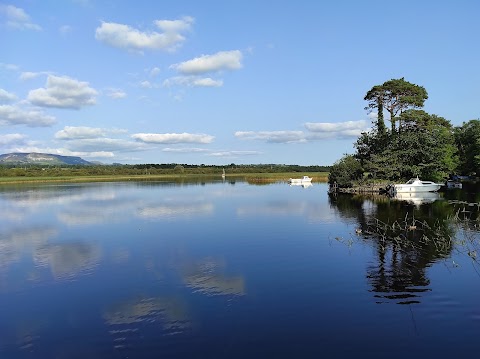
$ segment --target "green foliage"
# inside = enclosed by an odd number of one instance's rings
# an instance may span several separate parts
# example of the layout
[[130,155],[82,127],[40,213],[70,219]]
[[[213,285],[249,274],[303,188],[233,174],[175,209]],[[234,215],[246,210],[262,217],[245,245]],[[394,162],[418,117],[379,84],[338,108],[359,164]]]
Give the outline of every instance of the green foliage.
[[330,184],[336,183],[340,187],[345,188],[352,187],[355,181],[361,178],[363,174],[362,166],[358,160],[352,155],[345,155],[330,168],[330,172],[328,180]]
[[369,90],[364,98],[368,103],[367,109],[371,109],[378,108],[377,130],[380,135],[384,135],[383,110],[384,108],[390,114],[391,130],[393,134],[396,129],[396,116],[410,108],[414,109],[423,107],[425,99],[428,99],[428,94],[424,87],[413,84],[401,78],[402,79],[393,79],[385,82],[381,85],[376,85]]
[[455,128],[455,142],[458,148],[460,162],[458,167],[458,171],[463,174],[473,174],[480,175],[480,119],[476,119],[462,124],[462,126]]
[[[404,179],[416,176],[437,181],[442,180],[455,170],[458,164],[457,150],[452,127],[449,121],[441,117],[414,108],[405,109],[409,106],[418,106],[424,103],[422,98],[426,98],[426,92],[415,85],[410,84],[406,85],[404,79],[387,81],[384,85],[375,87],[371,90],[378,94],[380,88],[389,89],[389,95],[395,91],[402,92],[404,98],[397,97],[397,111],[405,110],[395,119],[398,123],[398,130],[381,135],[377,129],[362,134],[357,140],[355,146],[357,151],[355,156],[361,163],[364,169],[371,173],[373,177],[394,180]],[[386,97],[382,97],[385,104]],[[394,106],[390,102],[387,106]],[[413,96],[416,92],[418,97]]]

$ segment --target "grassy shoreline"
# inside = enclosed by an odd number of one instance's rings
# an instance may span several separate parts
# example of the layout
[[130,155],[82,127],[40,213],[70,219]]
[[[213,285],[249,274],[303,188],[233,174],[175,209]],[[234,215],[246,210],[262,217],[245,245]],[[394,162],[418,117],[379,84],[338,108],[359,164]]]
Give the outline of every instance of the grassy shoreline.
[[[82,176],[76,175],[40,177],[29,177],[25,176],[17,177],[0,177],[0,185],[7,184],[38,183],[70,183],[93,182],[110,182],[115,181],[119,182],[124,181],[167,180],[210,179],[208,180],[222,179],[220,175],[188,173],[190,174],[168,174],[124,175],[88,175]],[[326,182],[328,179],[328,172],[310,172],[306,173],[290,172],[282,173],[243,173],[227,174],[226,180],[237,179],[243,179],[250,182],[275,182],[288,181],[289,178],[298,178],[306,174],[313,178],[313,182]]]

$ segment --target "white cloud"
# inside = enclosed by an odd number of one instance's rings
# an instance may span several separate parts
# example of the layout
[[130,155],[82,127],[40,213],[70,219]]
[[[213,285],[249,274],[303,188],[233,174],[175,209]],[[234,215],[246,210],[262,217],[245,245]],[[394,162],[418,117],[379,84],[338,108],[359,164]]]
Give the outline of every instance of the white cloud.
[[120,89],[110,88],[108,89],[107,90],[107,96],[111,97],[109,98],[118,99],[125,98],[127,95],[124,91]]
[[192,143],[196,143],[207,144],[213,142],[214,136],[203,134],[177,133],[167,133],[163,134],[149,133],[139,133],[134,135],[130,136],[138,141],[147,143],[164,144]]
[[156,67],[152,68],[149,72],[149,74],[151,77],[155,77],[159,75],[161,71],[158,67]]
[[232,157],[249,156],[258,155],[262,153],[258,151],[239,151],[233,150],[231,151],[220,151],[212,152],[208,155],[210,156],[217,157]]
[[93,138],[104,137],[105,133],[103,129],[99,128],[83,127],[77,127],[67,126],[63,129],[54,134],[56,139],[66,140],[79,139],[88,139]]
[[368,130],[367,121],[361,120],[363,121],[350,121],[338,123],[310,123],[305,123],[305,127],[309,132],[306,133],[302,131],[261,131],[257,132],[251,131],[238,131],[234,133],[235,137],[244,140],[250,140],[263,141],[269,143],[293,143],[317,141],[330,138],[355,138],[360,136],[361,132]]
[[188,31],[191,29],[191,26],[194,22],[195,21],[193,17],[187,16],[179,20],[157,20],[154,22],[157,26],[159,28],[165,32],[168,33],[176,33]]
[[209,152],[210,150],[202,148],[166,148],[162,149],[162,152],[179,153],[196,153]]
[[0,88],[0,103],[4,103],[11,102],[15,101],[17,98],[15,94],[7,92],[6,90]]
[[12,64],[0,63],[0,68],[7,69],[5,70],[12,71],[17,71],[19,70],[19,66],[14,64]]
[[0,4],[0,13],[4,16],[6,21],[6,25],[11,28],[23,30],[32,30],[39,31],[43,29],[40,26],[32,22],[29,15],[21,8],[16,7],[12,5],[4,5]]
[[303,131],[261,131],[257,132],[251,131],[238,131],[233,135],[236,137],[243,140],[252,140],[263,141],[271,143],[285,143],[302,142],[306,142],[305,135]]
[[47,127],[52,125],[56,122],[55,117],[47,115],[40,111],[36,110],[27,110],[21,109],[15,106],[7,105],[0,105],[0,126],[17,125],[25,125],[31,127]]
[[183,74],[200,74],[225,70],[236,70],[242,68],[242,53],[238,50],[231,51],[224,51],[211,55],[205,55],[180,63],[169,66],[174,69]]
[[312,122],[305,123],[305,127],[310,131],[315,132],[338,132],[347,130],[351,130],[366,129],[367,125],[366,121],[363,120],[359,121],[351,121],[336,123],[323,122],[311,123]]
[[29,91],[28,100],[32,103],[39,106],[62,108],[79,109],[82,107],[95,104],[96,102],[95,96],[97,95],[97,91],[89,86],[88,82],[82,82],[72,78],[49,75],[47,79],[46,88],[41,88]]
[[109,134],[113,134],[126,133],[126,130],[116,129],[95,128],[89,127],[83,127],[65,126],[63,130],[58,131],[55,135],[55,139],[66,140],[89,139],[93,139],[107,136]]
[[39,76],[40,74],[41,73],[29,72],[22,72],[20,75],[20,80],[24,81],[27,80],[33,79]]
[[0,135],[0,146],[12,145],[13,144],[19,143],[23,143],[26,138],[26,136],[22,134],[15,133],[13,134]]
[[59,30],[60,33],[65,36],[65,35],[69,34],[72,30],[72,27],[68,25],[64,25],[60,27]]
[[121,139],[103,138],[89,138],[72,140],[66,143],[69,150],[73,151],[86,152],[101,152],[124,151],[141,151],[146,149],[144,145],[140,143]]
[[163,86],[168,87],[175,85],[185,86],[190,87],[219,87],[223,86],[223,80],[215,80],[209,77],[205,78],[201,78],[194,76],[177,76],[165,80],[163,83]]
[[122,24],[110,22],[104,22],[96,29],[95,36],[97,40],[113,47],[130,50],[139,51],[146,49],[174,51],[186,38],[181,34],[189,30],[194,21],[193,17],[183,17],[182,19],[174,20],[157,20],[153,23],[163,32],[160,33],[155,31],[143,32],[130,26]]
[[358,121],[351,121],[336,123],[323,122],[315,123],[305,123],[305,128],[311,132],[313,132],[313,135],[309,135],[311,139],[334,137],[344,138],[345,137],[358,137],[364,131],[368,130],[368,126],[367,121],[363,120]]
[[144,81],[143,81],[140,83],[140,87],[145,88],[153,88],[154,86],[153,84],[146,80]]
[[21,79],[19,80],[25,81],[33,79],[38,77],[42,75],[50,75],[50,73],[45,71],[40,71],[42,72],[22,72],[19,77]]
[[111,158],[115,156],[113,153],[114,152],[102,151],[99,151],[95,152],[75,152],[72,154],[70,155],[74,156],[78,156],[84,158]]

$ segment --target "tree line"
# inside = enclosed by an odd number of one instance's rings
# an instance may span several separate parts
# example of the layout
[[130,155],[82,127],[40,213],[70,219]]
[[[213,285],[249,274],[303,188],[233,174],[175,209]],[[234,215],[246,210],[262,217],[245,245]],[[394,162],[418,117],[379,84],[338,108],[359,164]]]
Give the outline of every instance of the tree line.
[[[363,98],[367,103],[366,109],[374,117],[372,129],[361,134],[354,144],[355,154],[346,154],[331,167],[329,183],[335,182],[342,187],[351,187],[357,180],[368,178],[396,181],[417,176],[426,180],[442,181],[454,174],[467,175],[475,175],[480,173],[480,119],[474,119],[457,126],[452,126],[449,120],[437,115],[428,113],[423,110],[424,102],[429,98],[425,88],[400,78],[387,81],[380,85],[373,86]],[[385,125],[385,113],[391,126]]]

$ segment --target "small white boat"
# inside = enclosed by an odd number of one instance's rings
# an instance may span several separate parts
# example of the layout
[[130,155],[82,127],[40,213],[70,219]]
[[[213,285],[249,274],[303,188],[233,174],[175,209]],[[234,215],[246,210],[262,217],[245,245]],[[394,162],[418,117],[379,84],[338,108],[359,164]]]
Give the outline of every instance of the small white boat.
[[442,186],[442,184],[437,183],[430,181],[424,181],[420,180],[417,175],[417,178],[412,178],[404,184],[395,184],[391,187],[394,193],[401,193],[422,192],[435,192],[439,190]]
[[299,185],[309,183],[311,183],[312,180],[313,179],[307,176],[302,176],[304,177],[296,179],[290,178],[288,181],[289,184],[294,185]]
[[455,189],[456,188],[461,189],[462,187],[462,183],[458,181],[450,180],[449,179],[446,183],[447,188],[451,189]]

